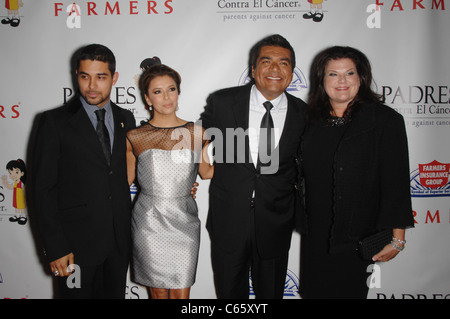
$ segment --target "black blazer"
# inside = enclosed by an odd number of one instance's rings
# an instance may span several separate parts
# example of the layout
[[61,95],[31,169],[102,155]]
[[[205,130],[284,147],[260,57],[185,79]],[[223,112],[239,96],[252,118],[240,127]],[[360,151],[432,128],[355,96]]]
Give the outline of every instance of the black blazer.
[[99,264],[115,244],[125,255],[130,253],[130,217],[131,205],[130,192],[127,180],[126,157],[126,142],[125,138],[127,130],[135,127],[135,120],[132,113],[111,103],[114,120],[114,140],[111,165],[108,166],[95,131],[78,97],[67,104],[55,109],[43,113],[39,123],[33,164],[32,191],[39,226],[48,260],[52,261],[73,252],[77,264]]
[[[279,157],[279,169],[273,174],[261,174],[255,167],[250,157],[248,135],[245,136],[245,141],[240,140],[236,144],[226,128],[248,130],[249,120],[249,107],[251,84],[244,86],[226,89],[214,93],[209,96],[205,109],[201,116],[202,125],[210,132],[217,132],[221,137],[215,137],[216,141],[223,137],[222,149],[218,149],[219,143],[215,144],[215,154],[224,154],[222,162],[218,162],[216,157],[214,176],[211,181],[209,193],[210,197],[207,225],[212,243],[227,251],[232,251],[247,241],[250,219],[252,195],[255,190],[254,202],[256,238],[259,254],[264,258],[272,258],[284,253],[289,249],[294,223],[294,198],[297,167],[295,160],[300,144],[300,140],[305,124],[304,110],[306,106],[303,101],[287,93],[288,107],[284,128],[278,145]],[[243,144],[245,149],[244,155],[237,152],[239,142]],[[234,144],[234,151],[229,147]]]
[[[333,227],[330,236],[330,252],[336,252],[355,249],[357,241],[382,229],[405,228],[414,227],[410,191],[410,175],[407,137],[403,117],[393,109],[383,104],[374,103],[362,105],[354,115],[338,146],[334,158],[334,212]],[[310,124],[304,135],[304,145],[314,142],[314,133],[323,125],[320,121]],[[308,191],[306,176],[306,194]],[[307,220],[307,210],[304,219]]]

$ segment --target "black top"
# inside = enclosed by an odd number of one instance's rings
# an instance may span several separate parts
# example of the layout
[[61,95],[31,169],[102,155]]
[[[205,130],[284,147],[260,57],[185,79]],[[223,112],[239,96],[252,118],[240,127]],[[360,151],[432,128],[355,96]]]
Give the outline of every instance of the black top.
[[334,155],[341,139],[347,127],[347,124],[339,126],[330,126],[323,120],[320,125],[320,129],[316,130],[314,134],[310,136],[303,150],[303,163],[306,192],[306,209],[308,216],[308,221],[309,237],[322,242],[321,245],[327,245],[330,234],[330,229],[332,225],[333,215],[333,173]]
[[329,235],[330,251],[336,252],[354,250],[358,240],[383,229],[404,228],[414,227],[410,191],[410,178],[407,137],[403,117],[390,107],[376,103],[361,105],[349,123],[343,126],[331,127],[325,126],[323,121],[310,123],[304,135],[302,152],[307,200],[306,216],[301,219],[308,219],[308,230],[310,232],[318,212],[329,210],[328,223],[332,223]]

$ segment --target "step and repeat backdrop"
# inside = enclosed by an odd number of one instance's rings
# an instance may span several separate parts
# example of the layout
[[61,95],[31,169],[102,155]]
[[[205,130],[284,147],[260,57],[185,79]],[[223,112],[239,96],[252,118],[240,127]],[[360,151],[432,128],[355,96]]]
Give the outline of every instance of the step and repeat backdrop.
[[[247,83],[248,54],[252,45],[267,35],[277,33],[288,39],[296,51],[297,61],[294,80],[289,88],[289,92],[305,100],[309,87],[309,70],[312,59],[320,50],[332,45],[346,45],[358,48],[368,56],[372,64],[377,91],[386,96],[386,103],[404,116],[409,140],[411,189],[415,228],[406,231],[407,248],[389,263],[374,265],[368,299],[450,299],[450,185],[449,181],[450,161],[450,45],[447,37],[450,26],[450,0],[201,0],[91,0],[8,0],[0,2],[0,84],[0,275],[0,298],[48,299],[54,297],[53,280],[44,257],[31,212],[26,204],[18,205],[13,175],[7,167],[10,162],[23,162],[18,171],[25,177],[16,187],[26,191],[26,170],[29,157],[29,140],[33,137],[35,120],[39,113],[63,104],[74,95],[70,66],[71,55],[81,46],[92,43],[107,45],[116,55],[119,78],[112,92],[112,101],[133,112],[138,124],[148,117],[135,82],[140,73],[139,63],[145,58],[157,56],[166,64],[179,71],[182,77],[179,118],[195,121],[203,110],[207,96],[215,90]],[[197,199],[202,227],[201,244],[197,280],[192,289],[191,298],[216,299],[210,259],[210,242],[205,226],[208,207],[208,182],[199,179]],[[285,299],[299,299],[300,234],[294,233],[285,290]],[[129,299],[148,298],[147,290],[129,279],[126,294]],[[18,213],[25,218],[15,222],[9,220]],[[338,277],[340,270],[330,268]],[[86,175],[86,183],[95,183]],[[130,196],[136,196],[132,187]]]

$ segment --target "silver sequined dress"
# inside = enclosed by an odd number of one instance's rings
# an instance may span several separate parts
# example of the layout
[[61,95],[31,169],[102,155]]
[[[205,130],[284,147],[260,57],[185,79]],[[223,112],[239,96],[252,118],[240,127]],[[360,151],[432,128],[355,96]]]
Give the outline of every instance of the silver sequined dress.
[[128,139],[132,146],[134,154],[137,160],[137,179],[139,191],[132,214],[133,259],[132,263],[133,275],[133,280],[138,283],[153,288],[176,289],[191,287],[195,281],[200,240],[200,222],[196,203],[190,192],[196,179],[200,154],[204,142],[202,138],[202,128],[189,121],[183,126],[172,128],[157,128],[148,123],[128,133]]

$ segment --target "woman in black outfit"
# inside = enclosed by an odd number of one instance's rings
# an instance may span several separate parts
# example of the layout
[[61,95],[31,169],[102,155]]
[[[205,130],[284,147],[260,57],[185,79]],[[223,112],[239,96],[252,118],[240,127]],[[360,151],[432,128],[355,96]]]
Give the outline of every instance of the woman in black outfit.
[[[306,215],[308,230],[301,240],[301,293],[303,298],[366,298],[368,291],[367,279],[369,275],[367,267],[376,261],[387,261],[395,257],[405,244],[405,228],[414,227],[410,194],[408,146],[403,117],[392,109],[382,104],[382,98],[371,90],[372,78],[370,63],[363,53],[351,47],[332,47],[321,52],[314,60],[311,71],[311,89],[309,94],[308,113],[309,124],[304,137],[302,152],[303,171],[306,193]],[[387,245],[369,261],[365,261],[358,255],[357,244],[359,240],[385,229],[393,229],[393,237],[391,243]]]

